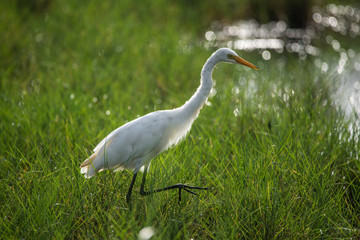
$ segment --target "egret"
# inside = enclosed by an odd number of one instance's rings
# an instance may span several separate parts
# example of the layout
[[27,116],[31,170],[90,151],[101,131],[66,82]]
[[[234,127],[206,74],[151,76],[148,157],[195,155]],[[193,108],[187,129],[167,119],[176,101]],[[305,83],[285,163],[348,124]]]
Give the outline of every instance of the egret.
[[258,70],[254,65],[241,58],[232,50],[228,48],[220,48],[211,55],[203,66],[201,73],[200,85],[192,97],[184,104],[181,107],[170,110],[163,110],[152,112],[129,122],[116,129],[106,136],[93,150],[93,154],[82,163],[80,172],[84,175],[85,178],[90,178],[98,172],[107,169],[112,169],[115,171],[126,169],[133,170],[134,174],[128,191],[126,197],[127,203],[130,204],[131,194],[138,172],[143,165],[144,171],[140,191],[140,195],[147,195],[171,189],[179,189],[179,203],[181,200],[181,189],[196,195],[198,195],[189,189],[193,189],[205,190],[209,188],[202,187],[198,187],[182,184],[176,184],[171,186],[150,191],[145,191],[144,188],[146,176],[151,160],[163,151],[176,144],[186,136],[204,104],[209,96],[212,86],[212,73],[216,64],[220,62],[239,64]]

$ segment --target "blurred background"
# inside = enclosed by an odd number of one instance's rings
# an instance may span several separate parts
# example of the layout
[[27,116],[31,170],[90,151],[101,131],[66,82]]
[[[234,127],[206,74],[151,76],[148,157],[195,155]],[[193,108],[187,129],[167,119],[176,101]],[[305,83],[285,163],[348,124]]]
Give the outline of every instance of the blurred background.
[[[331,76],[341,76],[334,85],[332,94],[337,104],[350,116],[354,111],[358,113],[359,100],[360,44],[360,13],[358,1],[296,0],[292,1],[278,0],[265,1],[259,0],[195,1],[188,0],[171,2],[163,0],[147,1],[88,1],[84,3],[50,0],[17,0],[4,2],[0,7],[2,31],[0,39],[0,66],[2,78],[2,89],[10,89],[15,86],[3,79],[13,79],[23,85],[37,85],[40,80],[39,73],[56,79],[64,85],[82,86],[76,79],[128,79],[143,77],[141,70],[134,66],[141,64],[145,75],[156,80],[157,88],[161,88],[160,94],[170,87],[164,79],[172,80],[176,74],[185,75],[170,59],[172,55],[195,54],[198,49],[212,50],[224,46],[247,52],[242,54],[262,67],[270,60],[272,65],[282,70],[290,58],[297,58],[301,61],[311,62],[314,67]],[[199,71],[198,67],[191,68],[195,62],[204,60],[193,59],[194,62],[182,63],[189,71],[190,77],[196,79]],[[94,70],[90,72],[78,71],[85,68]],[[175,87],[179,87],[181,79],[175,82]],[[146,62],[151,57],[158,61]],[[120,80],[119,84],[126,85],[125,81]],[[161,58],[166,52],[169,56]],[[126,68],[130,71],[120,71]],[[139,59],[138,54],[144,57]]]
[[[220,2],[213,0],[208,1],[205,3],[187,0],[181,2],[169,4],[184,10],[185,16],[197,13],[195,17],[197,20],[197,24],[201,24],[205,28],[213,19],[224,21],[233,21],[241,19],[254,19],[261,23],[266,23],[272,21],[277,21],[282,20],[288,23],[289,27],[305,27],[311,19],[313,7],[324,7],[327,5],[332,4],[346,6],[355,6],[359,3],[355,0],[342,1],[318,0],[297,0],[290,2],[283,0],[273,0],[269,1],[257,0],[228,0]],[[22,12],[26,12],[32,14],[45,14],[58,4],[56,0],[15,0],[17,9]],[[141,2],[133,4],[137,5],[146,4],[145,0],[142,4]],[[352,11],[348,11],[348,15],[352,15]],[[167,2],[158,2],[162,4]]]

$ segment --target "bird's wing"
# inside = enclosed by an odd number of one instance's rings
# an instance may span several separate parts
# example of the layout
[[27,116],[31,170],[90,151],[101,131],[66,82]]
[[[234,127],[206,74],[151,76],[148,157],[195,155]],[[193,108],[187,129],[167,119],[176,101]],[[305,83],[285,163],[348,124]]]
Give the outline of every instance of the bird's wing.
[[[102,140],[101,140],[93,150],[93,152],[97,152],[105,143],[106,142],[110,141],[113,136],[119,128],[117,129],[116,129],[110,133]],[[124,126],[127,124],[123,125]]]
[[[162,110],[157,112],[151,113],[130,122],[120,127],[112,132],[99,143],[95,148],[94,158],[104,159],[104,154],[106,154],[106,166],[101,164],[100,168],[116,168],[121,167],[129,169],[134,169],[138,170],[143,164],[149,161],[159,153],[166,147],[167,141],[163,136],[167,129],[168,121],[166,114]],[[89,162],[93,162],[90,158]]]
[[114,138],[114,142],[108,145],[111,146],[119,146],[120,143],[116,143],[117,136],[121,134],[126,137],[123,139],[127,142],[121,144],[128,144],[132,146],[132,150],[131,155],[135,157],[143,157],[149,153],[157,150],[161,152],[162,139],[167,128],[167,123],[165,115],[163,111],[160,111],[148,114],[129,123],[121,127],[118,131],[114,133],[110,139]]
[[[161,111],[157,111],[159,112],[153,112],[133,120],[125,124],[114,130],[110,133],[103,139],[99,142],[93,150],[93,152],[96,152],[103,147],[104,144],[108,144],[112,141],[115,136],[124,135],[128,135],[127,137],[142,135],[142,131],[146,131],[147,128],[154,127],[160,127],[155,123],[159,123],[159,118],[161,118]],[[160,130],[161,132],[161,129],[157,129],[158,131]]]

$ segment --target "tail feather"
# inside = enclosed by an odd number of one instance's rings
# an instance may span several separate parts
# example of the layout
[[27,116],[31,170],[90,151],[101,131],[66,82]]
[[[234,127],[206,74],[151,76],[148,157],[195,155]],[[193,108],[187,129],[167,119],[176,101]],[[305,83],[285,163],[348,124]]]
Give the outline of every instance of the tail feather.
[[82,175],[83,173],[85,178],[90,178],[96,174],[97,170],[95,168],[93,163],[96,158],[98,154],[98,152],[95,152],[80,165],[80,172]]
[[97,157],[98,153],[99,152],[96,152],[94,153],[81,164],[80,167],[82,168],[91,164],[92,164],[93,160]]
[[113,138],[108,141],[108,137],[107,137],[99,143],[95,148],[94,150],[95,152],[80,165],[80,172],[82,175],[83,173],[85,178],[90,178],[96,174],[96,172],[104,170],[104,167],[102,162],[97,158],[102,158],[103,155],[105,150],[113,140]]

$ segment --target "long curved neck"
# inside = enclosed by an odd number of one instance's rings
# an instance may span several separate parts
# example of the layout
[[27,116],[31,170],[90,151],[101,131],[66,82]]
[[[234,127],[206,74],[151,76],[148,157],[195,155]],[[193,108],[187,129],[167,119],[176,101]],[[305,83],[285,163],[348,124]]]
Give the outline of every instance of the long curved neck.
[[211,56],[204,65],[201,72],[201,76],[200,85],[194,94],[181,108],[181,109],[185,116],[194,119],[196,118],[200,110],[203,106],[207,99],[210,93],[212,86],[212,73],[215,66],[218,62],[213,56]]

